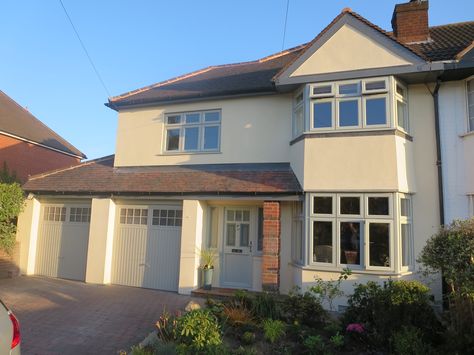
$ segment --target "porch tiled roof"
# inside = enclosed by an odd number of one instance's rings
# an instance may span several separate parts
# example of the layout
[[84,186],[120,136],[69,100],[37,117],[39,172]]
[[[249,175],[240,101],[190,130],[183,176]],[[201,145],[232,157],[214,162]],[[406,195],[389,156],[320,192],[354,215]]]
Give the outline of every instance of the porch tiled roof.
[[85,194],[119,194],[185,195],[231,194],[258,195],[279,194],[293,195],[301,193],[302,189],[288,163],[223,164],[172,166],[124,167],[113,167],[114,156],[110,156],[84,163],[71,168],[51,172],[31,177],[23,187],[25,191],[40,193]]

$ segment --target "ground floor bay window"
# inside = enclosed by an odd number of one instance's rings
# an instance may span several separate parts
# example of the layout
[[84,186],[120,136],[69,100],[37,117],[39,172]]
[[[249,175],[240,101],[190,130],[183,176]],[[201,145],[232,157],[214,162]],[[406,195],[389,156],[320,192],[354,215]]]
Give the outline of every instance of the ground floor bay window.
[[413,251],[412,223],[411,212],[411,200],[410,195],[395,193],[313,193],[308,195],[306,210],[307,221],[306,226],[307,245],[309,250],[307,254],[308,259],[306,264],[312,267],[324,269],[341,269],[347,267],[353,270],[362,270],[388,272],[398,272],[407,271],[412,267]]

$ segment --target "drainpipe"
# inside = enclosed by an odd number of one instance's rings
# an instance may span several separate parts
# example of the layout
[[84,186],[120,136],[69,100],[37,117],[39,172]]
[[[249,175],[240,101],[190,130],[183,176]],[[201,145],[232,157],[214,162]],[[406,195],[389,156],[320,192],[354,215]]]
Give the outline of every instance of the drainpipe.
[[439,89],[441,85],[442,80],[438,77],[434,91],[432,93],[434,105],[435,123],[436,147],[437,160],[436,161],[438,177],[438,190],[439,204],[440,224],[444,225],[445,221],[444,214],[444,195],[443,188],[442,165],[441,149],[440,134],[439,106]]

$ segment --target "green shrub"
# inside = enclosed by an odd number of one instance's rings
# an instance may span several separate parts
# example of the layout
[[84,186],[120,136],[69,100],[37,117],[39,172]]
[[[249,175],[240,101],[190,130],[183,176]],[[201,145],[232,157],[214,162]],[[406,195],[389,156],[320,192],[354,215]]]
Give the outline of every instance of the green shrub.
[[24,202],[24,197],[22,189],[18,183],[0,183],[0,249],[10,254],[14,248],[16,240],[16,219],[23,208]]
[[280,311],[274,295],[269,293],[258,293],[252,303],[252,311],[257,318],[264,319],[264,318],[279,319],[281,316]]
[[285,325],[282,321],[278,320],[268,319],[263,321],[264,338],[274,344],[277,340],[285,335]]
[[332,336],[330,339],[330,343],[336,348],[340,348],[344,346],[344,337],[342,334],[338,333],[337,334]]
[[348,279],[352,272],[349,268],[345,268],[341,273],[337,280],[333,280],[325,281],[320,278],[316,278],[316,284],[310,288],[310,292],[314,293],[318,297],[320,298],[322,302],[326,302],[328,305],[330,310],[334,312],[334,306],[333,304],[335,299],[344,295],[344,293],[341,289],[342,282]]
[[320,335],[312,335],[310,336],[309,336],[303,341],[303,345],[306,349],[308,353],[312,355],[321,354],[325,353],[326,350],[326,346],[324,341]]
[[441,326],[431,306],[428,287],[416,281],[390,281],[382,286],[374,282],[357,285],[352,296],[348,300],[348,307],[343,317],[344,324],[359,323],[363,325],[367,332],[367,337],[373,346],[387,348],[392,334],[400,330],[405,326],[410,326],[420,329],[422,336],[429,342],[435,342],[441,330]]
[[254,332],[247,331],[245,332],[244,332],[241,339],[244,344],[249,345],[254,343],[256,339],[256,336]]
[[400,355],[423,355],[430,352],[430,348],[423,343],[423,336],[422,332],[418,329],[413,327],[402,327],[401,329],[393,334],[391,339],[393,352]]
[[285,317],[289,323],[294,323],[304,325],[311,327],[316,327],[320,326],[325,322],[327,315],[321,304],[319,299],[311,292],[306,292],[302,295],[299,291],[299,288],[294,288],[289,294],[282,305]]
[[131,349],[130,355],[153,355],[153,351],[147,348],[145,348],[138,346],[132,346]]
[[186,345],[198,350],[201,350],[211,346],[219,346],[222,342],[220,327],[215,316],[208,309],[200,309],[198,310],[194,310],[185,314],[184,316],[177,318],[177,342]]

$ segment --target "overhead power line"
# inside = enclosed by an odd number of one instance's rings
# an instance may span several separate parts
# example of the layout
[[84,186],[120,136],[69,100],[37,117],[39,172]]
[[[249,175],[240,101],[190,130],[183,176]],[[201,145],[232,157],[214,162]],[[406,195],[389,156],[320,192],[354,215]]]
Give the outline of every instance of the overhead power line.
[[282,47],[282,52],[284,49],[286,36],[287,22],[288,15],[289,9],[289,4],[290,0],[287,0],[286,9],[285,19],[284,24],[283,34]]
[[109,91],[104,81],[98,71],[81,38],[76,28],[73,23],[71,18],[68,13],[62,1],[63,0],[59,0],[60,3],[68,20],[72,27],[79,41],[81,46],[85,53],[95,73],[101,84],[106,92],[108,97],[110,97],[111,96]]

